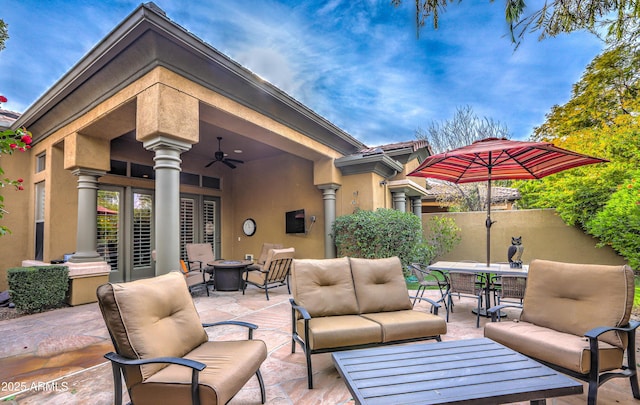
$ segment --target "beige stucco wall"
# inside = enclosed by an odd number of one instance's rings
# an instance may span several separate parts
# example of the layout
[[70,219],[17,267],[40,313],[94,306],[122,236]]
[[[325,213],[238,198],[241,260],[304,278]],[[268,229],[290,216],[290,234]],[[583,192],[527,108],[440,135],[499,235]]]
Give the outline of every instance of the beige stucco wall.
[[2,220],[2,224],[8,227],[12,232],[0,237],[0,292],[8,289],[6,274],[8,268],[20,266],[22,260],[33,252],[28,243],[28,229],[25,225],[29,217],[30,201],[33,194],[33,187],[31,181],[32,170],[30,163],[30,156],[32,152],[19,153],[10,156],[11,164],[7,164],[8,156],[0,157],[0,165],[6,173],[3,177],[14,179],[23,178],[24,190],[18,191],[8,187],[0,188],[0,193],[3,197],[6,212]]
[[[575,227],[566,225],[553,209],[539,210],[496,211],[491,214],[492,220],[497,221],[491,228],[491,262],[507,261],[507,250],[511,243],[511,236],[522,236],[524,251],[522,259],[525,264],[536,258],[566,262],[602,264],[624,264],[625,260],[609,247],[596,248],[597,240]],[[423,225],[432,215],[453,217],[461,230],[462,242],[451,252],[438,259],[443,260],[474,260],[482,262],[486,261],[486,229],[485,224],[486,212],[464,212],[466,213],[423,214]]]
[[[226,258],[243,258],[245,254],[253,254],[257,259],[263,243],[279,243],[286,247],[295,247],[297,258],[322,258],[324,254],[324,220],[322,191],[313,185],[313,162],[288,154],[282,154],[277,156],[248,162],[233,171],[233,176],[229,176],[233,197],[228,201],[223,203],[222,217],[232,219],[223,223],[223,253]],[[310,216],[316,216],[316,221],[306,235],[285,234],[285,212],[304,208],[308,227],[310,223]],[[246,236],[242,231],[242,222],[247,218],[253,218],[258,226],[254,236]]]

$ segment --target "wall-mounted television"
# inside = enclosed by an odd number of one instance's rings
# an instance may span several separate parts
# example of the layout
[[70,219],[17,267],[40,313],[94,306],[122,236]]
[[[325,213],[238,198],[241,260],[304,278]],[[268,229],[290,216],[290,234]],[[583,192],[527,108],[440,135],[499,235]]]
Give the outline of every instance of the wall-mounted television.
[[290,211],[285,213],[286,227],[286,234],[298,234],[305,233],[305,212],[303,208],[298,210]]

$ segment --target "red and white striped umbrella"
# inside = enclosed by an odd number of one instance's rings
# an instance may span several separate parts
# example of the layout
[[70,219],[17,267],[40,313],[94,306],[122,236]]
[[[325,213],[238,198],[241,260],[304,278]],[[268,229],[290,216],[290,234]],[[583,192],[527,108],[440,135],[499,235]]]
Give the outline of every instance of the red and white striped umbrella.
[[411,176],[434,178],[457,183],[464,183],[484,181],[488,181],[487,210],[487,267],[490,263],[490,229],[492,222],[490,217],[491,207],[491,180],[498,180],[537,179],[572,168],[584,165],[607,162],[607,160],[586,155],[557,147],[547,142],[538,142],[518,141],[495,138],[488,138],[450,151],[430,156],[408,175]]

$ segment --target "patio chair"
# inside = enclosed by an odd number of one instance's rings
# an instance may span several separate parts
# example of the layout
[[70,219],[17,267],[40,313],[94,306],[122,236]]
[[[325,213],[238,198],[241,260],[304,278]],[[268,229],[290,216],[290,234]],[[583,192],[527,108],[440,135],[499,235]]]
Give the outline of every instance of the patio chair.
[[209,274],[209,278],[207,281],[207,286],[214,284],[213,275],[213,267],[207,265],[216,260],[213,251],[211,244],[207,243],[187,243],[185,247],[187,258],[185,261],[188,265],[189,271],[201,271]]
[[[265,403],[265,389],[259,367],[268,355],[264,341],[252,339],[256,325],[243,322],[228,321],[202,325],[186,285],[185,279],[179,272],[173,271],[168,274],[126,283],[110,283],[100,286],[97,291],[99,306],[116,352],[107,353],[104,357],[111,361],[114,381],[114,403],[118,405],[122,404],[122,380],[123,376],[131,400],[135,405],[170,403],[175,404],[227,404],[252,376],[256,375],[260,386],[262,403]],[[233,325],[248,328],[248,340],[210,341],[205,328],[220,325]]]
[[415,306],[416,301],[424,296],[425,289],[438,289],[441,297],[435,302],[442,302],[446,308],[447,304],[446,299],[449,286],[446,275],[441,270],[430,270],[427,266],[420,263],[413,263],[409,265],[412,273],[416,278],[418,282],[418,289],[416,292],[416,297],[414,297],[412,305]]
[[509,322],[495,322],[501,308],[512,306],[507,304],[499,305],[489,309],[493,321],[485,326],[485,336],[568,375],[588,382],[588,404],[596,405],[598,387],[612,378],[629,378],[634,399],[640,399],[640,392],[637,375],[635,337],[640,322],[630,321],[635,289],[633,272],[629,266],[615,266],[563,263],[544,260],[533,260],[530,264],[522,308],[519,319]]
[[268,254],[271,249],[282,249],[284,245],[273,243],[263,243],[263,245],[260,254],[257,259],[256,262],[248,266],[247,270],[262,270],[267,259]]
[[527,277],[512,275],[503,275],[499,277],[497,293],[497,304],[506,303],[514,303],[522,307],[527,280]]
[[185,278],[190,292],[194,291],[195,287],[204,286],[208,297],[210,295],[208,285],[210,284],[211,278],[211,274],[206,272],[199,268],[195,270],[190,270],[190,267],[187,261],[181,260],[180,259],[181,269]]
[[247,283],[254,285],[259,288],[264,289],[267,300],[269,300],[269,296],[268,292],[269,288],[274,288],[286,285],[289,293],[291,293],[289,283],[289,275],[292,261],[296,250],[293,247],[284,249],[270,249],[261,270],[249,270],[245,272],[245,282],[243,285],[243,294],[244,296]]
[[456,294],[460,297],[464,297],[475,298],[477,301],[476,316],[477,314],[476,327],[479,328],[479,322],[482,305],[482,300],[484,289],[482,285],[478,281],[477,275],[473,273],[449,271],[447,275],[448,276],[449,290],[447,294],[446,317],[446,321],[449,322],[449,313],[453,311],[453,304],[452,295]]

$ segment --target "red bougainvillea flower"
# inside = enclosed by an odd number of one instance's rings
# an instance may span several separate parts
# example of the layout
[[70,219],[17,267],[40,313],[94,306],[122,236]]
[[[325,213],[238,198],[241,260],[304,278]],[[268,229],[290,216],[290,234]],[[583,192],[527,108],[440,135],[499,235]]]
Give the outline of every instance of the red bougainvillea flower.
[[25,181],[21,178],[18,178],[17,181],[18,183],[22,183]]
[[4,103],[8,101],[8,99],[4,96],[0,95],[0,102]]
[[21,185],[19,185],[18,188],[18,190],[22,191],[23,189],[24,191],[24,187]]
[[13,143],[9,145],[11,149],[13,149],[17,148],[17,144],[13,144]]
[[21,141],[26,144],[28,145],[31,144],[32,140],[32,138],[28,135],[24,135],[21,137]]
[[24,147],[20,147],[19,150],[19,151],[24,152],[25,152],[25,148]]

